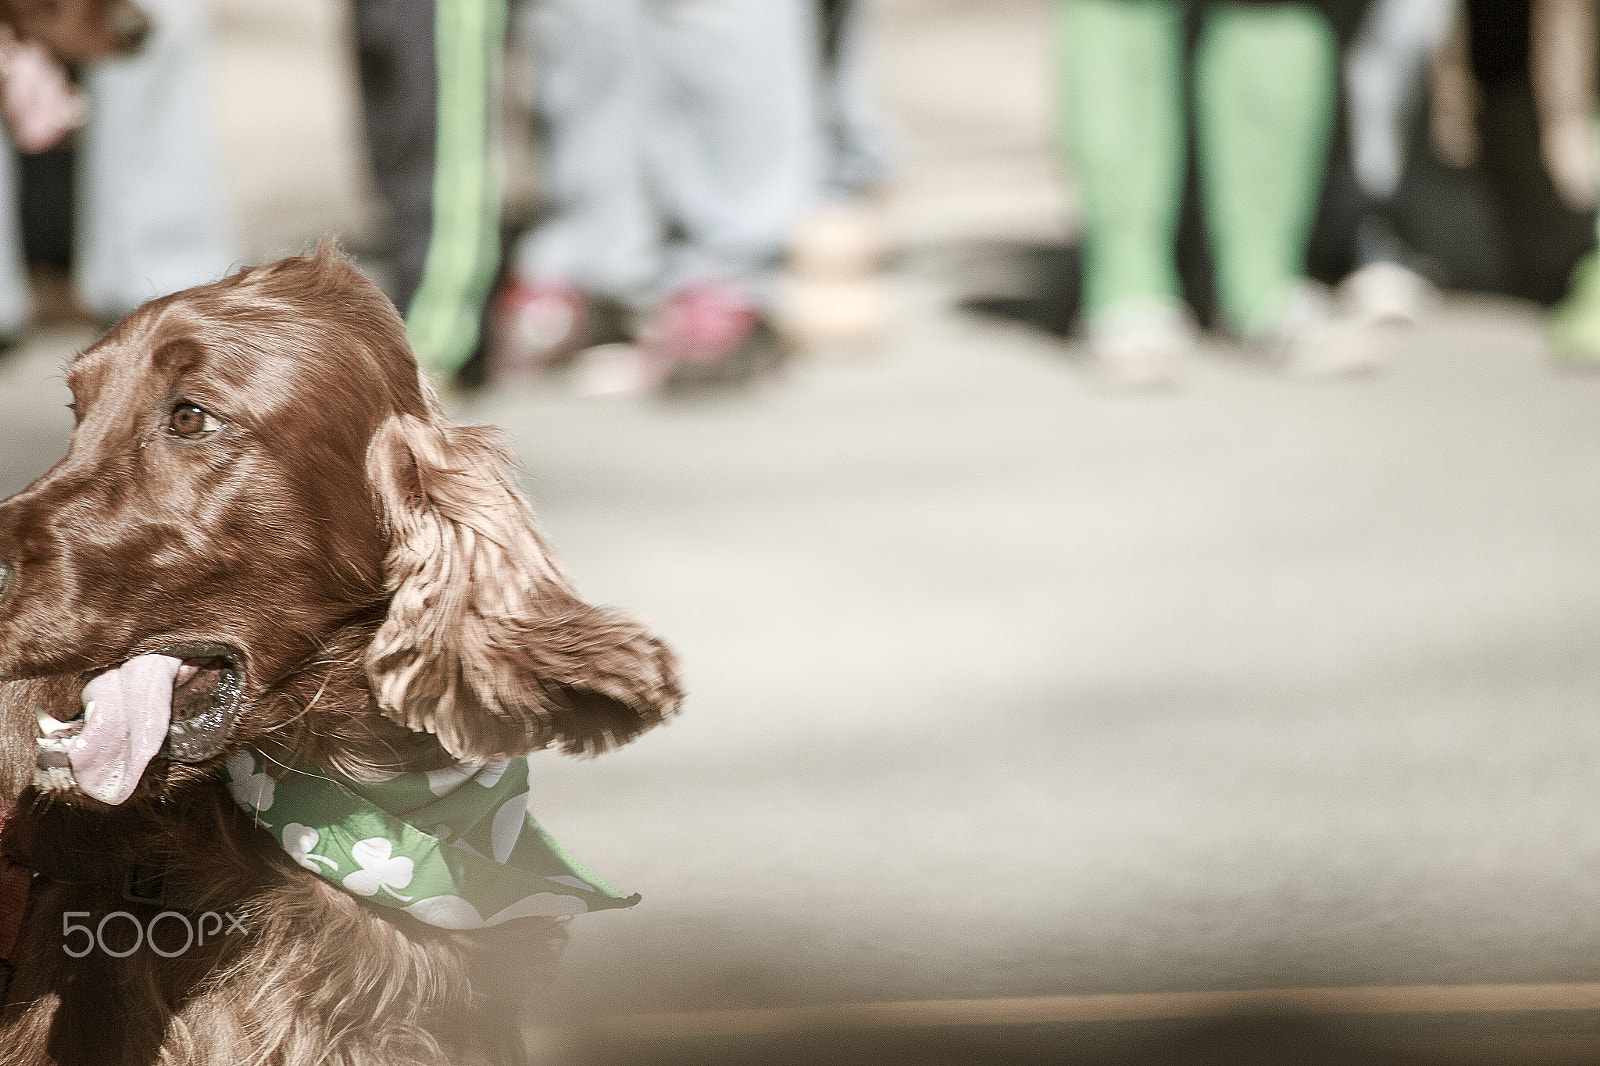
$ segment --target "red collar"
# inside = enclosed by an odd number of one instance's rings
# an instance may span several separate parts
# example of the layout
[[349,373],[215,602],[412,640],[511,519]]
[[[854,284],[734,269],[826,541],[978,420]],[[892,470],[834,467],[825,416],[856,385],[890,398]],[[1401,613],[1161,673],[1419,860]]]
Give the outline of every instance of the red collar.
[[[33,877],[32,869],[0,856],[0,1003],[4,1003],[4,998],[11,975],[17,964],[17,949],[29,906]],[[0,838],[3,834],[14,808],[0,807]]]

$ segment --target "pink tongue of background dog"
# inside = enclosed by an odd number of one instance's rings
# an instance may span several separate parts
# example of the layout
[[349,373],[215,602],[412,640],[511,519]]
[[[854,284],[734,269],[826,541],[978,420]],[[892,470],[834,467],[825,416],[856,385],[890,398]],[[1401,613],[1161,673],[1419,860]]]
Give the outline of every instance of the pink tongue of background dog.
[[84,793],[109,804],[120,804],[133,793],[147,765],[164,743],[170,723],[173,682],[183,662],[179,658],[144,654],[92,679],[82,692],[84,706],[94,705],[79,736],[69,745],[68,756],[77,785]]

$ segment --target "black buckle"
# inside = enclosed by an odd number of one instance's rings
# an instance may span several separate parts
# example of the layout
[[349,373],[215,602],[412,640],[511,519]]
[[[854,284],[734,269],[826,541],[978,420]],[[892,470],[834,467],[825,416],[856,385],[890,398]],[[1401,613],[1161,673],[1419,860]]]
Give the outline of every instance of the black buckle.
[[125,901],[159,908],[164,905],[164,868],[135,864],[130,866],[124,881],[122,896]]

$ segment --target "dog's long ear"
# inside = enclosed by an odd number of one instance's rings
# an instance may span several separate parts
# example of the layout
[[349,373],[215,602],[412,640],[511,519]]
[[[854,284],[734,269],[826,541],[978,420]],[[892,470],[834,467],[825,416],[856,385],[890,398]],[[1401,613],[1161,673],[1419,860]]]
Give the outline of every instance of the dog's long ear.
[[477,761],[519,755],[555,744],[569,752],[596,752],[627,741],[675,712],[681,698],[674,655],[639,622],[620,612],[581,602],[541,541],[530,506],[511,481],[512,458],[493,430],[395,413],[381,425],[369,447],[367,467],[390,539],[386,568],[392,604],[367,653],[366,668],[381,711],[399,724],[436,734],[445,748],[459,758]]

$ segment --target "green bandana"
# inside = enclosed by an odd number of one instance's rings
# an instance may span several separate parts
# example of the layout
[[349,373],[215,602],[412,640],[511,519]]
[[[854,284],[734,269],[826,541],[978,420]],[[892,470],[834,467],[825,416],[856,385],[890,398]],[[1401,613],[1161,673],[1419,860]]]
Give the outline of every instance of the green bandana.
[[338,774],[300,766],[268,765],[256,751],[242,751],[227,760],[223,776],[236,802],[270,832],[299,864],[371,903],[398,908],[431,925],[454,930],[483,928],[521,917],[570,915],[591,910],[633,906],[641,897],[625,896],[583,870],[528,813],[528,765],[524,758],[478,765],[463,763],[427,773],[406,773],[378,783],[359,782]]

